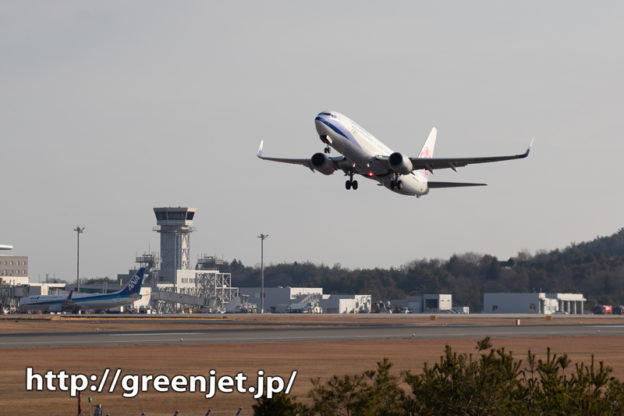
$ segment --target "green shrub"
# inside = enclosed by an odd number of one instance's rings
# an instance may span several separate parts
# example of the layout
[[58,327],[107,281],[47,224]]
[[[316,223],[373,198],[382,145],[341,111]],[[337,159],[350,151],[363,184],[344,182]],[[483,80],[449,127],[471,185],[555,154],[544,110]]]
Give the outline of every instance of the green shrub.
[[[293,416],[390,416],[435,415],[495,416],[510,415],[624,415],[624,384],[611,375],[612,369],[600,362],[596,365],[593,355],[588,366],[581,362],[572,367],[567,355],[552,354],[548,347],[545,359],[539,359],[529,350],[526,365],[503,348],[493,349],[489,337],[477,342],[477,354],[457,353],[447,345],[439,361],[432,365],[426,363],[421,373],[404,372],[402,379],[389,373],[392,365],[386,358],[377,363],[377,368],[358,375],[333,376],[326,383],[314,378],[309,395],[313,405],[309,408],[283,394],[277,395],[270,399],[259,399],[254,407],[254,415]],[[410,388],[408,392],[401,387],[402,381]]]

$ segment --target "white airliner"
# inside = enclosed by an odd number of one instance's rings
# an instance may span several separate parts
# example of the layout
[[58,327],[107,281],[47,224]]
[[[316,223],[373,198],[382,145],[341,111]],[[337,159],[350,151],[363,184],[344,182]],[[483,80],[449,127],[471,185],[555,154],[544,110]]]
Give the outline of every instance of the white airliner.
[[141,268],[137,272],[128,282],[125,287],[116,292],[107,294],[79,294],[73,295],[73,291],[66,295],[43,295],[26,297],[21,299],[18,309],[20,311],[68,312],[74,312],[92,310],[104,310],[115,307],[126,305],[140,299],[141,295],[139,294],[144,276],[145,268]]
[[[315,119],[316,128],[321,140],[326,146],[323,153],[315,153],[310,159],[300,159],[269,157],[263,155],[263,141],[261,141],[257,155],[261,159],[278,162],[303,165],[313,170],[329,175],[340,169],[349,177],[345,184],[346,190],[358,188],[358,182],[354,178],[355,173],[379,182],[378,184],[400,194],[420,197],[428,193],[429,189],[435,188],[482,186],[486,184],[429,181],[430,174],[435,170],[449,168],[455,170],[468,164],[485,163],[524,158],[528,156],[532,143],[525,153],[506,156],[459,158],[432,158],[438,130],[433,127],[418,157],[410,157],[398,152],[394,152],[383,143],[352,120],[338,112],[320,112]],[[342,155],[334,157],[329,156],[331,147]]]

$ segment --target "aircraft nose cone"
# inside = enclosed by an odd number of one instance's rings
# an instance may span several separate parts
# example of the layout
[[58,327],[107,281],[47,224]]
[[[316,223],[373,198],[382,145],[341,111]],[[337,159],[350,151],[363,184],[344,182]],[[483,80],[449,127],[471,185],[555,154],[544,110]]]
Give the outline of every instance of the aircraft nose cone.
[[329,134],[329,130],[330,130],[325,122],[325,117],[320,115],[316,117],[315,122],[315,126],[318,134],[321,135],[325,135]]

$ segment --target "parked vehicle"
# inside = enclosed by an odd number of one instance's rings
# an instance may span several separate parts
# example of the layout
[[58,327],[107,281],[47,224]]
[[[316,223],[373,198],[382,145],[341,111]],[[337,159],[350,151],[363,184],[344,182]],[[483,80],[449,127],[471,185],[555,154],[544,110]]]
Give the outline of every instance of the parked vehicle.
[[613,307],[610,305],[597,305],[592,308],[592,312],[595,314],[612,314],[613,312]]
[[620,305],[613,307],[613,314],[622,315],[624,314],[624,305]]

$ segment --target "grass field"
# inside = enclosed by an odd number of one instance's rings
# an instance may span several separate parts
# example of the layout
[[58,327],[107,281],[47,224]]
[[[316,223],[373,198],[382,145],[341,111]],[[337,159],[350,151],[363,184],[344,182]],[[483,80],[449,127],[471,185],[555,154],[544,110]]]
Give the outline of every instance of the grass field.
[[[375,363],[386,356],[392,361],[396,375],[407,369],[417,373],[426,361],[437,361],[447,343],[461,352],[474,352],[475,339],[459,339],[401,340],[327,342],[145,346],[0,349],[0,414],[21,415],[76,415],[77,401],[66,392],[41,392],[25,391],[25,367],[33,367],[35,372],[43,373],[48,370],[101,375],[105,368],[123,369],[123,374],[209,375],[210,370],[216,370],[218,375],[233,375],[242,371],[253,377],[260,368],[268,375],[281,375],[287,379],[293,369],[299,372],[291,394],[303,400],[311,386],[310,380],[316,377],[327,378],[333,375],[353,374],[375,368]],[[82,398],[83,414],[88,414],[87,396],[92,395],[94,404],[101,403],[105,414],[116,415],[171,415],[178,409],[181,415],[204,415],[208,408],[212,409],[212,415],[234,415],[239,407],[243,408],[242,415],[250,415],[253,399],[250,394],[218,393],[213,399],[206,399],[202,393],[160,393],[152,391],[138,394],[136,398],[123,398],[120,387],[113,393],[84,393]],[[514,338],[494,339],[494,347],[504,347],[523,359],[528,349],[543,357],[548,345],[555,352],[568,354],[573,361],[589,361],[592,354],[614,368],[614,375],[624,379],[624,355],[621,350],[624,340],[622,336],[596,336],[590,337]],[[1,319],[0,332],[26,332],[141,329],[172,327],[179,329],[189,326],[196,328],[198,323],[155,321],[100,321],[35,319],[29,320]],[[332,320],[357,319],[349,317],[290,317],[292,324],[313,319]],[[448,317],[431,321],[426,317],[420,317],[421,324],[446,325]],[[515,320],[501,320],[497,319],[482,320],[478,323],[515,324]],[[280,318],[244,317],[255,324]],[[566,319],[565,323],[573,323],[579,320]],[[199,325],[212,325],[207,320]],[[539,322],[551,323],[541,318]]]

